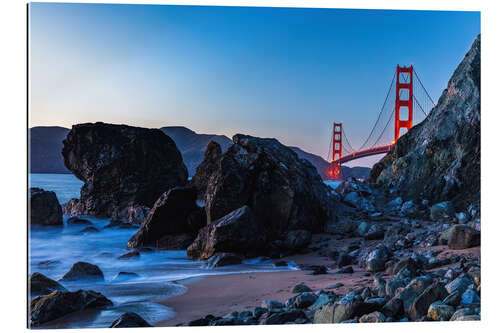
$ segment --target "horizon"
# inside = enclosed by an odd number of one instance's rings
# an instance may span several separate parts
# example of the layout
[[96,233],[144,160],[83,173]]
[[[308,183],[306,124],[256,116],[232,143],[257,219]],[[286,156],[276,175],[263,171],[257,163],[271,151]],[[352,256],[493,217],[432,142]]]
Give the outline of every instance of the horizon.
[[[341,121],[352,138],[353,146],[359,146],[364,140],[378,112],[396,64],[414,64],[434,100],[438,100],[453,72],[480,31],[480,12],[325,9],[254,7],[219,7],[199,6],[32,3],[29,7],[30,73],[30,127],[55,126],[70,128],[73,124],[98,121],[150,128],[181,126],[200,134],[226,135],[229,139],[236,133],[275,138],[287,146],[294,146],[325,159],[330,140],[332,123]],[[371,166],[383,156],[376,156],[349,162],[346,166]]]

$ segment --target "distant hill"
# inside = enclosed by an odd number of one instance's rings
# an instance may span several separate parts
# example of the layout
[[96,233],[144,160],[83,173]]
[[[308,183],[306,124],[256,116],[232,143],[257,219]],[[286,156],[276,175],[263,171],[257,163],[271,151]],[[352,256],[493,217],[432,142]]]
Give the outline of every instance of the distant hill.
[[189,175],[193,176],[197,167],[202,161],[206,147],[210,141],[216,141],[221,147],[222,151],[224,151],[233,143],[231,139],[223,135],[207,134],[199,134],[185,127],[179,126],[160,127],[161,130],[175,141],[178,148],[182,154],[184,162],[188,170]]
[[72,173],[65,167],[61,153],[63,145],[62,143],[69,131],[67,128],[54,126],[42,126],[38,127],[34,127],[30,129],[30,172],[33,173]]
[[[55,127],[34,127],[30,129],[31,141],[31,145],[30,158],[31,156],[30,172],[35,173],[72,173],[65,167],[61,153],[63,145],[62,142],[70,130],[66,128],[53,126]],[[213,140],[220,144],[223,152],[232,144],[232,140],[224,135],[206,134],[199,134],[185,127],[179,126],[169,126],[160,128],[164,133],[172,138],[181,152],[190,176],[194,175],[196,168],[203,159],[205,149],[209,142]],[[297,147],[289,147],[297,153],[299,157],[307,160],[315,166],[318,172],[324,179],[329,166],[329,163],[319,156],[304,151]],[[370,172],[370,168],[362,167],[341,167],[345,177],[350,176],[358,178],[368,178]]]
[[[328,162],[321,157],[304,151],[297,147],[288,147],[296,152],[299,157],[307,160],[313,164],[322,178],[326,179],[327,172],[330,165]],[[371,169],[367,167],[352,167],[342,166],[342,174],[346,177],[351,177],[367,179],[369,177]]]

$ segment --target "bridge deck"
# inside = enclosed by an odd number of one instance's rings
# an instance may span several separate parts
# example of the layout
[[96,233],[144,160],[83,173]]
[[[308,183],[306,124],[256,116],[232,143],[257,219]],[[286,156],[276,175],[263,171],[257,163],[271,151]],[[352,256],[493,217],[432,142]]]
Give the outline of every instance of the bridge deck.
[[357,159],[365,157],[370,156],[387,153],[390,151],[394,144],[388,144],[390,145],[386,145],[363,150],[356,152],[343,156],[339,159],[334,161],[331,162],[333,163],[340,163],[340,164],[348,162]]

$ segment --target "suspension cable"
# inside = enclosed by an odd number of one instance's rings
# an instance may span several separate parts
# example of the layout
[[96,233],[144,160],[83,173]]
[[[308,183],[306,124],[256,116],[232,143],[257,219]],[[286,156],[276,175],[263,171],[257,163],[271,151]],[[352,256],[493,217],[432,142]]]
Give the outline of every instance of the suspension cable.
[[418,81],[425,92],[427,96],[433,104],[435,107],[436,105],[436,104],[433,100],[429,93],[427,91],[425,87],[421,81],[416,71],[415,70],[414,68],[413,70]]
[[393,86],[396,75],[396,71],[395,70],[390,86],[383,104],[376,121],[369,135],[365,141],[361,146],[359,149],[360,150],[364,147],[369,140],[373,133],[375,129],[375,128],[379,121],[386,104],[387,101]]
[[422,107],[420,103],[414,94],[413,98],[419,107],[422,112],[423,112],[426,117],[427,115],[427,114]]
[[342,126],[342,133],[344,136],[346,140],[346,142],[350,148],[349,150],[352,152],[354,152],[355,151],[350,143],[346,134]]

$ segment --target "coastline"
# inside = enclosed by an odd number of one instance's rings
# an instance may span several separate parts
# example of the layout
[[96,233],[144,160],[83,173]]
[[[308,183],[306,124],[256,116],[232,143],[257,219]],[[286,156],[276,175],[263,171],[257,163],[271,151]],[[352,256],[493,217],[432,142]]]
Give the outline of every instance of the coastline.
[[[175,317],[153,323],[154,327],[166,327],[186,325],[190,321],[204,317],[209,314],[216,316],[223,316],[234,311],[253,310],[256,306],[260,306],[262,301],[271,299],[283,302],[295,295],[291,290],[297,284],[304,283],[313,290],[328,289],[340,294],[345,294],[353,290],[366,287],[372,287],[374,275],[368,273],[357,265],[353,265],[354,274],[337,274],[338,268],[333,268],[326,274],[312,275],[310,271],[301,270],[270,272],[244,273],[238,273],[223,275],[208,276],[191,280],[187,283],[183,283],[187,288],[185,293],[162,300],[159,303],[168,307],[175,312]],[[332,266],[332,261],[326,257],[313,252],[313,253],[304,254],[287,257],[282,259],[295,261],[297,265],[306,264]],[[448,257],[454,254],[480,257],[480,246],[463,250],[450,250],[445,246],[433,246],[435,247],[414,249],[418,252],[435,249],[443,251],[436,257]],[[391,278],[392,276],[383,272],[376,275],[385,279]],[[342,283],[343,286],[333,289],[328,288],[337,283]],[[453,265],[439,266],[433,270],[444,269]]]

